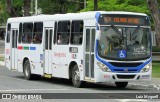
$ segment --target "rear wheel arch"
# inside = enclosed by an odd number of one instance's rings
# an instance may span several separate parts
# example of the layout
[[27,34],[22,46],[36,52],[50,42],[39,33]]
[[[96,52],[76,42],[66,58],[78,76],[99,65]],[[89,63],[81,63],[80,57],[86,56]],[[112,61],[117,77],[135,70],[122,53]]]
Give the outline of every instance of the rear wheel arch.
[[74,66],[78,64],[74,61],[72,61],[69,66],[69,79],[73,78],[72,77],[72,71]]
[[24,67],[25,61],[27,61],[28,60],[29,62],[29,58],[25,57],[23,60],[22,65],[23,63],[23,74],[24,72]]

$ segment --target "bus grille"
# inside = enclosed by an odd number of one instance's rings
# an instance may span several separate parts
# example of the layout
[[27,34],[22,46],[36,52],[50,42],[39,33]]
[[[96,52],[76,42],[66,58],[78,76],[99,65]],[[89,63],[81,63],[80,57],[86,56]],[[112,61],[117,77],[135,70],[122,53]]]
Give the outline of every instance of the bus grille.
[[132,79],[136,76],[134,75],[117,75],[117,78],[122,79]]
[[119,69],[117,68],[112,70],[115,72],[124,73],[133,73],[138,71],[138,69],[128,69],[126,72],[125,69]]
[[116,67],[136,67],[142,64],[142,62],[140,63],[126,63],[114,62],[108,62],[111,64]]

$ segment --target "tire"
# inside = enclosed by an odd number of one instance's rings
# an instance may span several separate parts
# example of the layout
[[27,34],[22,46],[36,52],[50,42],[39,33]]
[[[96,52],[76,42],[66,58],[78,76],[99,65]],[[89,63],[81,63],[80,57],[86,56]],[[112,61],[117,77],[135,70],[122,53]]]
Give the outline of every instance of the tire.
[[128,84],[128,82],[115,82],[116,86],[119,88],[125,88]]
[[72,80],[73,86],[79,88],[83,86],[83,83],[80,79],[80,75],[79,70],[77,65],[74,65],[73,69],[72,70]]
[[24,64],[24,75],[26,80],[30,80],[34,77],[33,76],[31,73],[30,63],[29,60],[26,60]]

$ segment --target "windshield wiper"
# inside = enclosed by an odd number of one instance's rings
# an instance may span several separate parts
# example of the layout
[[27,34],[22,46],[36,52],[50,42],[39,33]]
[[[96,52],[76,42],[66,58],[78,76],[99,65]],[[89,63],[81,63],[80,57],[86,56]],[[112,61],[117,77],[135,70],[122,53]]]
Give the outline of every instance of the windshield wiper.
[[111,26],[119,37],[120,38],[122,39],[123,38],[122,34],[115,26],[111,25]]
[[[131,35],[133,36],[137,33],[140,28],[140,26],[138,26]],[[131,39],[135,40],[137,36],[137,35],[133,38]]]

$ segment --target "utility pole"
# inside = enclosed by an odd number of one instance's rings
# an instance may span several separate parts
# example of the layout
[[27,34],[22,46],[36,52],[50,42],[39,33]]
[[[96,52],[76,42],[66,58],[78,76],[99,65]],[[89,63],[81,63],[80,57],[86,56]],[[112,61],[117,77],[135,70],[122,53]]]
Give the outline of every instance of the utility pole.
[[84,0],[84,8],[86,8],[86,0]]
[[37,10],[38,12],[37,8],[38,10],[38,5],[37,0],[35,0],[35,15],[39,14],[38,13]]
[[35,0],[31,0],[31,15],[35,14],[34,13],[34,3],[33,5],[34,1]]

